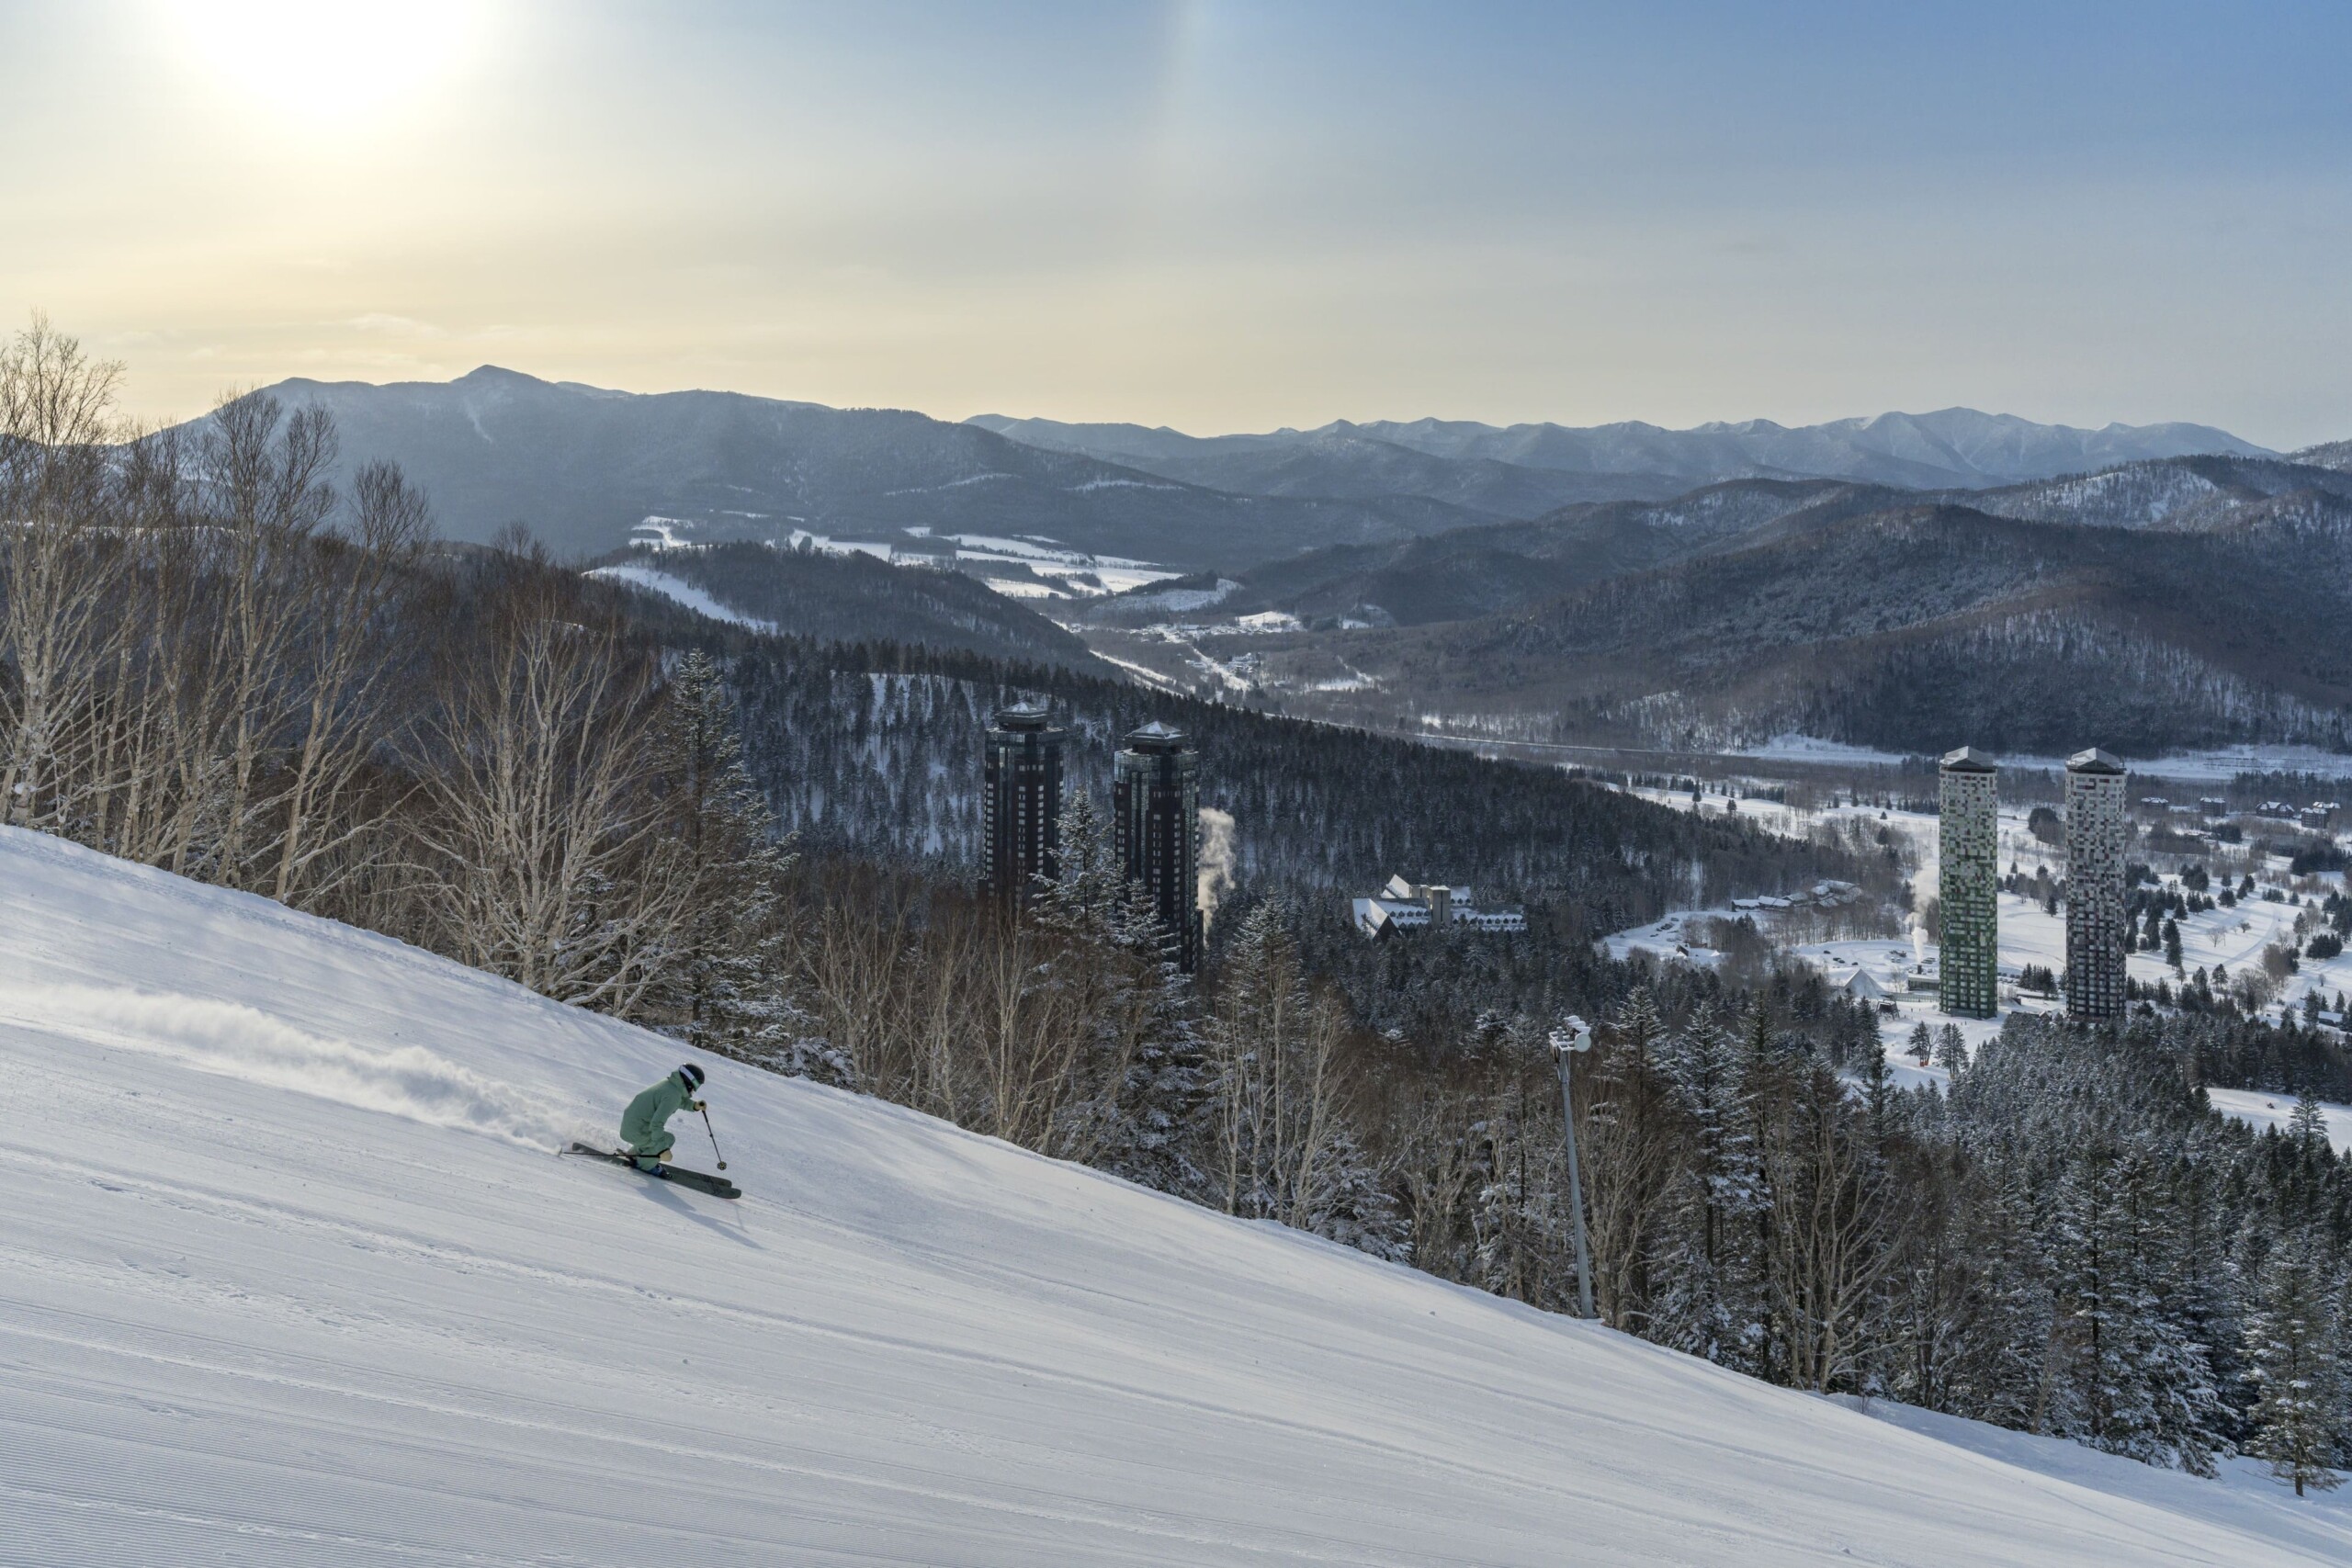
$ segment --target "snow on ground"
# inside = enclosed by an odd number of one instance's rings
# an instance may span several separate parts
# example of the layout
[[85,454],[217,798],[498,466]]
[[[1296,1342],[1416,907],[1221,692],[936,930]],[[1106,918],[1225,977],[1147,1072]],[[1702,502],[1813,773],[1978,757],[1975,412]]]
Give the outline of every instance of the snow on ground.
[[1601,940],[1610,959],[1623,961],[1642,955],[1659,962],[1685,961],[1704,967],[1713,967],[1722,954],[1705,945],[1704,933],[1713,920],[1743,919],[1741,912],[1726,908],[1676,912],[1652,924],[1610,934]]
[[1155,491],[1180,491],[1186,487],[1178,484],[1161,481],[1129,479],[1107,478],[1089,480],[1069,488],[1071,493],[1083,493],[1106,489],[1126,488]]
[[[2296,1097],[2255,1090],[2206,1088],[2207,1098],[2215,1109],[2258,1128],[2286,1128],[2297,1106]],[[2331,1145],[2340,1153],[2352,1153],[2352,1107],[2324,1102],[2321,1103]]]
[[1169,677],[1142,664],[1121,659],[1097,649],[1090,649],[1095,657],[1108,663],[1129,671],[1147,684],[1164,691],[1181,692],[1184,689],[1181,684]]
[[934,485],[906,488],[886,491],[885,495],[895,496],[934,493],[992,481],[1014,479],[1016,476],[1009,473],[990,471],[968,476]]
[[956,558],[967,561],[1023,565],[1033,575],[1056,581],[1059,591],[1016,580],[983,578],[990,588],[1016,598],[1100,597],[1182,575],[1150,562],[1074,550],[1045,537],[1011,538],[992,536],[948,536],[957,546]]
[[1382,680],[1363,671],[1335,656],[1335,660],[1347,673],[1343,676],[1322,679],[1308,682],[1307,689],[1317,692],[1342,692],[1382,689],[1385,683]]
[[1795,733],[1786,733],[1760,744],[1739,749],[1727,755],[1763,761],[1801,761],[1863,765],[1894,765],[1905,761],[1905,753],[1886,751]]
[[773,634],[776,629],[773,623],[749,616],[720,603],[701,589],[651,567],[632,563],[594,569],[585,574],[592,578],[628,583],[658,593],[709,618],[742,626],[759,632]]
[[2286,1540],[2324,1555],[2342,1553],[2346,1532],[2352,1532],[2352,1491],[2313,1495],[2290,1508],[2280,1506],[2284,1492],[2262,1462],[2240,1458],[2218,1461],[2218,1482],[2202,1482],[2176,1472],[2159,1470],[2061,1438],[2030,1435],[1883,1400],[1833,1395],[1837,1403],[1901,1429],[1930,1437],[1981,1455],[2027,1466],[2100,1494],[2143,1502],[2157,1507],[2185,1506],[2201,1515],[2233,1520],[2256,1534],[2282,1534]]
[[[2306,746],[2267,745],[2233,747],[2169,754],[2156,759],[2125,759],[2132,773],[2186,782],[2225,783],[2240,773],[2265,772],[2312,773],[2325,777],[2352,778],[2352,756]],[[2063,771],[2064,758],[2005,758],[2003,765]]]
[[1159,581],[1168,581],[1182,575],[1166,568],[1134,566],[1118,567],[1100,565],[1089,570],[1093,577],[1102,583],[1104,592],[1114,594],[1126,592]]
[[[2327,777],[2352,778],[2352,756],[2299,745],[2245,745],[2173,753],[2153,759],[2125,758],[2131,772],[2184,782],[2225,783],[2238,773],[2253,772],[2306,773]],[[1894,765],[1905,760],[1904,754],[1789,732],[1760,744],[1735,749],[1723,755],[1753,760],[1859,765]],[[1996,758],[2002,767],[2024,771],[2064,772],[2064,757],[2015,754]]]
[[[2180,921],[2185,971],[2222,964],[2233,974],[2258,962],[2267,944],[2292,937],[2296,907],[2253,897],[2235,907],[2196,912]],[[1896,991],[1895,1013],[1881,1018],[1882,1043],[1904,1083],[1946,1082],[1941,1068],[1917,1069],[1905,1051],[1913,1030],[1922,1021],[1938,1032],[1947,1023],[1958,1025],[1971,1051],[1998,1032],[2001,1021],[1947,1017],[1935,993]],[[2037,964],[2062,973],[2065,964],[2063,908],[2054,917],[2031,898],[2005,893],[1998,897],[1999,961],[2006,970]],[[1858,966],[1866,966],[1892,989],[1915,963],[1914,948],[1907,940],[1880,939],[1806,944],[1792,951],[1841,983]],[[2259,1091],[2208,1089],[2214,1108],[2257,1126],[2284,1125],[2294,1109],[2294,1098]],[[2305,959],[2301,973],[2289,978],[2285,994],[2295,1006],[2307,988],[2317,988],[2331,1001],[2339,991],[2352,991],[2352,954],[2323,962]],[[2132,954],[2127,968],[2132,979],[2152,987],[2160,980],[2179,984],[2159,950]],[[2326,1106],[2331,1138],[2337,1149],[2352,1152],[2352,1107]],[[2002,1009],[2042,1014],[2061,1010],[2060,1001],[2028,995]],[[1620,942],[1641,943],[1642,932],[1630,932],[1610,938],[1613,955]],[[1936,943],[1923,942],[1920,950],[1930,959],[1940,958]]]
[[1251,682],[1233,665],[1215,659],[1195,643],[1189,645],[1191,658],[1202,671],[1218,682],[1224,689],[1246,694],[1253,689]]
[[1702,815],[1724,815],[1747,821],[1762,830],[1786,837],[1805,838],[1816,822],[1838,816],[1866,815],[1875,818],[1880,815],[1878,808],[1845,807],[1807,812],[1767,799],[1735,800],[1713,793],[1703,795],[1695,804],[1690,793],[1638,785],[1626,791],[1652,803]]
[[687,520],[656,515],[645,516],[632,530],[632,536],[667,547],[684,547],[688,541],[680,536],[682,530],[690,534],[695,525]]
[[[1176,577],[1179,573],[1153,563],[1115,557],[1097,557],[1061,547],[1050,541],[951,535],[956,560],[1021,566],[1031,575],[1019,578],[980,576],[977,580],[1001,595],[1028,601],[1101,597]],[[947,559],[936,552],[899,548],[888,540],[851,540],[795,527],[784,539],[771,541],[777,548],[807,548],[833,556],[865,555],[902,568],[934,568]],[[587,575],[621,578],[651,588],[715,617],[774,631],[767,623],[751,621],[716,605],[708,596],[649,568],[629,565],[594,570]],[[633,530],[633,537],[660,548],[694,548],[701,547],[680,535],[695,525],[679,519],[649,516]],[[916,538],[930,536],[929,528],[902,530]]]
[[1125,601],[1125,606],[1161,610],[1173,614],[1193,613],[1221,602],[1239,589],[1238,581],[1219,578],[1213,589],[1163,589],[1151,593],[1136,595]]
[[[900,558],[894,546],[886,541],[844,540],[802,529],[795,529],[782,543],[781,547],[797,548],[806,547],[823,554],[841,556],[865,554],[888,562],[900,564]],[[915,563],[927,562],[931,558],[918,554],[912,558]]]
[[17,1111],[0,1130],[0,1560],[28,1563],[460,1564],[2322,1564],[2352,1557],[2341,1510],[2015,1444],[1978,1428],[1917,1432],[1276,1229],[1236,1222],[876,1102],[714,1061],[708,1099],[745,1199],[734,1205],[548,1150],[575,1125],[598,1124],[681,1057],[676,1043],[552,1003],[401,945],[16,830],[0,830],[0,1062]]
[[1007,597],[1023,600],[1057,600],[1070,596],[1047,583],[1023,580],[983,578],[982,581],[990,590]]

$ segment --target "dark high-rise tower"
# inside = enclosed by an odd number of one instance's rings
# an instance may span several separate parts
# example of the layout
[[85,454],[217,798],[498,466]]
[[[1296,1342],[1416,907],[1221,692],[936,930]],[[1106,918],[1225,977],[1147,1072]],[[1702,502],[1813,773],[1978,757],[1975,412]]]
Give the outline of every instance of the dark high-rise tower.
[[1014,905],[1027,900],[1038,877],[1054,878],[1058,873],[1058,819],[1062,795],[1064,731],[1050,726],[1048,710],[1042,705],[1012,705],[999,709],[985,737],[982,892]]
[[1199,843],[1198,756],[1180,731],[1156,721],[1130,733],[1114,761],[1114,804],[1115,846],[1126,876],[1141,887],[1169,937],[1170,951],[1182,972],[1192,973],[1197,964],[1201,940],[1197,882]]

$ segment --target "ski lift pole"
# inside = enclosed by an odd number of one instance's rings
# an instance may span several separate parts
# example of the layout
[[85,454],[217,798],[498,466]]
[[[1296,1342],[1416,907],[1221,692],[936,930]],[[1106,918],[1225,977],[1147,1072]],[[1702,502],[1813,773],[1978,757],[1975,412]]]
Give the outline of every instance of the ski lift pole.
[[1572,1085],[1572,1064],[1577,1055],[1590,1051],[1593,1036],[1591,1028],[1579,1017],[1572,1015],[1548,1037],[1562,1091],[1564,1131],[1580,1316],[1589,1319],[1595,1317],[1586,1216],[1582,1196]]

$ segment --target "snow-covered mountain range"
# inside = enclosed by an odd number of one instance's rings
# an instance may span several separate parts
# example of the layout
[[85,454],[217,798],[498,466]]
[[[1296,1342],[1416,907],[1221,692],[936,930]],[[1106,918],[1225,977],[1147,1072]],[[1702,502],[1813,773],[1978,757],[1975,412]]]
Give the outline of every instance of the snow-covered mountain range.
[[1203,439],[1133,425],[1077,425],[987,416],[957,424],[904,410],[853,409],[707,390],[634,395],[485,366],[452,381],[379,384],[290,379],[266,389],[286,401],[332,412],[352,459],[390,458],[426,491],[447,536],[481,543],[518,522],[563,552],[593,556],[621,546],[650,517],[680,539],[781,541],[805,533],[856,542],[962,534],[1049,538],[1076,550],[1163,563],[1182,570],[1238,570],[1317,547],[1394,542],[1493,522],[1536,517],[1574,502],[1666,499],[1732,478],[1835,479],[1928,489],[1989,487],[2186,453],[2260,454],[2229,433],[2186,423],[2083,431],[1956,410],[1788,429],[1762,421],[1676,432],[1634,423],[1577,431],[1548,423],[1499,428],[1431,419]]
[[1763,419],[1671,430],[1637,421],[1579,428],[1542,422],[1501,427],[1464,421],[1338,422],[1318,428],[1203,438],[1133,424],[1077,424],[984,414],[972,422],[1030,445],[1091,456],[1204,485],[1275,493],[1351,494],[1398,486],[1521,517],[1579,500],[1659,499],[1715,481],[1748,478],[1831,478],[1917,489],[1984,488],[2086,471],[2144,459],[2192,455],[2264,456],[2266,450],[2214,427],[2177,423],[2088,430],[1953,407],[1923,415],[1895,412],[1790,428]]
[[648,518],[658,518],[674,539],[786,541],[797,534],[884,541],[924,535],[1046,536],[1088,551],[1201,568],[1227,559],[1261,559],[1334,541],[1398,538],[1484,520],[1488,514],[1411,493],[1335,499],[1244,496],[1167,479],[1080,455],[1026,446],[983,429],[897,410],[847,409],[707,390],[632,395],[485,366],[454,381],[378,384],[290,379],[264,389],[290,405],[323,408],[334,416],[348,459],[392,459],[426,491],[447,536],[482,543],[518,522],[561,552],[592,556],[623,546]]

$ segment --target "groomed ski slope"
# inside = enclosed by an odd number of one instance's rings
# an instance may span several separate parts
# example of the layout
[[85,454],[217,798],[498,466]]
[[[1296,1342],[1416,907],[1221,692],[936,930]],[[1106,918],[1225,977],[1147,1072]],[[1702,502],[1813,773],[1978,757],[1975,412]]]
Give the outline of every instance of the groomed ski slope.
[[[732,1205],[549,1152],[679,1060],[677,1046],[380,939],[25,833],[0,829],[0,1057],[10,1111],[0,1130],[0,1561],[11,1564],[485,1565],[1349,1563],[1392,1564],[1832,1563],[2029,1565],[2342,1563],[2352,1551],[2344,1512],[2155,1472],[2067,1447],[2073,1481],[1266,1227],[1238,1224],[876,1102],[713,1062],[709,1098],[744,1200]],[[699,1125],[682,1126],[681,1156],[708,1156]]]

